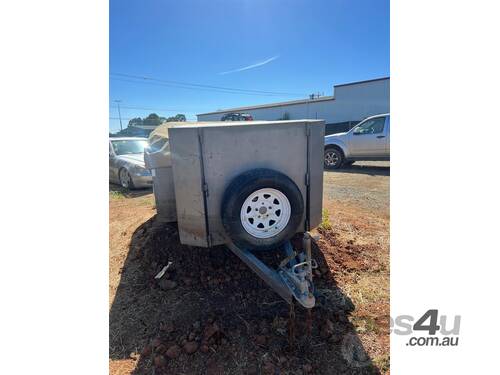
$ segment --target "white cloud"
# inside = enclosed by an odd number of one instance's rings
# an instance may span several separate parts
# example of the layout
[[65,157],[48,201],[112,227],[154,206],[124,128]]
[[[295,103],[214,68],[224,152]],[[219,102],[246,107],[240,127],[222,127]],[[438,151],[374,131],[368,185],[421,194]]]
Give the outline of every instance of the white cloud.
[[223,75],[232,73],[239,72],[251,69],[265,65],[279,58],[279,55],[277,55],[257,63],[251,65],[236,69],[228,71],[218,73],[219,75]]

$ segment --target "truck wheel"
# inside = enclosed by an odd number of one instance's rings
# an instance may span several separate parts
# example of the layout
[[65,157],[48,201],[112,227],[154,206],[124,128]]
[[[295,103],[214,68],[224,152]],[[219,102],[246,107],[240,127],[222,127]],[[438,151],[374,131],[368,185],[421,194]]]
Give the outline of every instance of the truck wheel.
[[276,248],[291,238],[295,234],[302,219],[304,208],[302,195],[296,184],[287,176],[279,172],[268,169],[254,169],[238,176],[228,186],[224,194],[221,210],[221,216],[226,233],[236,246],[252,251],[264,251]]
[[337,148],[332,147],[330,148],[325,149],[324,154],[324,165],[325,169],[337,169],[341,167],[344,161],[344,156],[342,152]]

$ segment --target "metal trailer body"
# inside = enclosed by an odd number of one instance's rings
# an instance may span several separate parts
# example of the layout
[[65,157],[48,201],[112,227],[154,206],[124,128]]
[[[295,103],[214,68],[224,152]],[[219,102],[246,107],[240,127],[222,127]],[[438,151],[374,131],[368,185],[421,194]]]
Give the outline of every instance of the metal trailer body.
[[165,222],[176,222],[177,220],[176,204],[174,188],[174,183],[171,160],[168,142],[166,142],[163,148],[155,152],[149,152],[146,150],[144,154],[145,164],[147,168],[151,170],[153,178],[153,189],[158,220]]
[[[172,173],[175,196],[176,213],[181,243],[188,245],[206,247],[231,243],[222,225],[221,212],[222,201],[225,190],[232,180],[242,173],[257,168],[266,168],[275,170],[284,174],[294,181],[302,195],[304,203],[304,213],[297,232],[305,232],[321,223],[322,213],[324,120],[295,120],[290,121],[218,122],[197,123],[173,125],[169,130],[169,144],[172,162]],[[159,212],[163,211],[161,197],[156,202]],[[155,189],[155,199],[159,196]]]

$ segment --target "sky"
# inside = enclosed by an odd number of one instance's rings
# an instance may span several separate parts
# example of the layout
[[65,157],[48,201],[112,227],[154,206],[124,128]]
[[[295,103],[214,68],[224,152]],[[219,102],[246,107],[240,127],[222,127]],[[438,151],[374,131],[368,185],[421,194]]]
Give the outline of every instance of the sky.
[[[110,0],[110,82],[110,132],[120,130],[116,100],[120,101],[123,126],[133,117],[144,117],[153,112],[166,117],[182,112],[190,120],[196,120],[196,114],[227,108],[301,99],[313,93],[333,94],[333,85],[388,76],[390,75],[389,22],[389,0],[139,0]],[[224,90],[219,87],[238,90]]]

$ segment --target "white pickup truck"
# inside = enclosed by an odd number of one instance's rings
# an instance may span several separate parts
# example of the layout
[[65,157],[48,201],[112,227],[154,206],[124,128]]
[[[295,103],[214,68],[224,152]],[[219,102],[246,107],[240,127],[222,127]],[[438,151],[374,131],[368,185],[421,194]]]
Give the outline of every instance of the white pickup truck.
[[325,137],[324,162],[325,169],[337,169],[342,167],[351,165],[354,161],[375,160],[389,160],[390,156],[390,114],[380,114],[367,118],[347,132],[329,135]]

